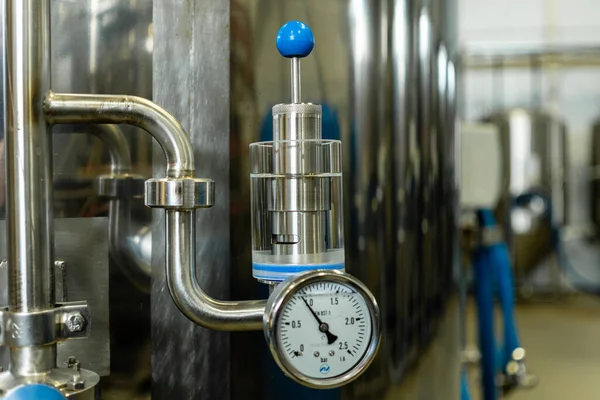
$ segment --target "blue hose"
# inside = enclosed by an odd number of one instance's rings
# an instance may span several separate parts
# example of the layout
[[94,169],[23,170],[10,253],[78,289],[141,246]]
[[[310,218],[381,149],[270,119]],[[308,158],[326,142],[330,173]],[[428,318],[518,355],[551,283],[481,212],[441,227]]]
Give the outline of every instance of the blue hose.
[[461,372],[461,400],[471,400],[471,395],[468,380],[468,376],[465,368],[463,368]]
[[[496,375],[499,370],[503,370],[511,359],[513,351],[520,346],[514,314],[514,278],[507,245],[503,242],[480,245],[474,255],[474,266],[476,287],[475,291],[478,309],[480,349],[481,353],[482,383],[485,400],[493,400],[497,399]],[[496,346],[494,324],[494,296],[497,292],[502,312],[503,326],[503,346],[499,352]],[[482,230],[495,228],[498,224],[491,210],[487,209],[481,209],[476,212]]]
[[474,258],[475,295],[477,304],[479,347],[481,355],[481,379],[483,395],[484,400],[496,400],[498,396],[495,383],[496,375],[496,348],[494,332],[494,315],[493,310],[494,306],[493,295],[493,273],[489,264],[489,250],[486,246],[481,246],[475,251]]
[[503,353],[500,358],[502,368],[504,368],[512,358],[513,351],[520,346],[515,319],[515,304],[514,283],[513,270],[511,264],[510,257],[507,245],[504,242],[493,245],[490,252],[490,263],[493,267],[495,281],[498,286],[498,295],[501,307],[503,319],[503,336],[504,342]]

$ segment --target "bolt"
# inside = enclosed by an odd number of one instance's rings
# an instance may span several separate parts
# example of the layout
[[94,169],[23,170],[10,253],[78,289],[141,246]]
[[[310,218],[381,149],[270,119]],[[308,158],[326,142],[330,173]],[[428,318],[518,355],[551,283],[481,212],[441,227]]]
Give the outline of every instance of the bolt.
[[330,350],[329,353],[330,356],[334,356],[335,354],[336,353],[332,350]]
[[78,312],[68,313],[66,320],[65,325],[66,323],[67,329],[71,332],[80,332],[84,329],[86,322],[84,317]]
[[321,354],[317,351],[314,352],[314,357],[319,357],[320,355]]
[[85,388],[85,380],[81,378],[81,374],[74,374],[71,378],[67,384],[67,388],[70,390],[80,390]]
[[81,365],[79,361],[73,356],[69,356],[67,360],[68,361],[64,363],[65,367],[66,367],[76,372],[78,374],[81,369]]

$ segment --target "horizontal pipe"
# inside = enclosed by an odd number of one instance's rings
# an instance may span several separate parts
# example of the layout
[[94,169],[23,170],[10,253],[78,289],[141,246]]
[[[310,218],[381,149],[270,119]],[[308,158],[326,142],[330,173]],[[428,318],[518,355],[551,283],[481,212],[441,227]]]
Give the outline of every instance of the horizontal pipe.
[[240,301],[220,301],[211,298],[201,289],[196,279],[195,242],[195,211],[188,211],[166,210],[166,268],[167,282],[172,298],[182,313],[192,321],[208,329],[234,331],[261,330],[266,301],[262,300]]
[[600,46],[573,45],[552,45],[550,46],[525,46],[505,47],[483,46],[470,46],[464,49],[460,56],[460,63],[463,68],[476,69],[481,69],[497,67],[506,68],[530,68],[534,65],[548,65],[566,67],[575,67],[596,66],[600,65]]
[[194,166],[193,148],[186,132],[176,119],[165,110],[149,100],[134,96],[120,95],[59,94],[49,91],[44,100],[44,109],[47,121],[52,124],[72,124],[83,123],[106,124],[126,124],[138,127],[150,133],[157,141],[164,152],[167,162],[167,176],[173,178],[193,176]]
[[585,57],[589,56],[597,58],[600,58],[600,46],[594,45],[565,44],[565,45],[522,46],[504,47],[506,46],[474,45],[468,46],[463,50],[463,54],[468,57],[531,57],[553,55],[569,57]]

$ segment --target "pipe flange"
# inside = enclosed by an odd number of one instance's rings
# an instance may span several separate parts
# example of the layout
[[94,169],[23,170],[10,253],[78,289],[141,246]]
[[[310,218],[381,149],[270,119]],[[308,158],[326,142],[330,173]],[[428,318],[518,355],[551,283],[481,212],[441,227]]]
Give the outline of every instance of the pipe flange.
[[185,210],[189,210],[199,208],[206,208],[214,206],[214,181],[209,179],[185,177],[183,178],[168,178],[150,179],[146,181],[145,202],[148,207]]
[[144,185],[145,179],[142,175],[128,174],[121,174],[117,175],[102,175],[97,178],[97,192],[100,197],[119,198],[123,199],[128,198],[140,198],[144,196]]

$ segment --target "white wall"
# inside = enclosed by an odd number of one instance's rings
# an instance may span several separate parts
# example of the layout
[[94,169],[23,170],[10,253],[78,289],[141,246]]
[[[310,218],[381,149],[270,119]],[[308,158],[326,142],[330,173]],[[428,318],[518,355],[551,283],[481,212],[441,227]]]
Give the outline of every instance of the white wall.
[[[600,46],[600,0],[459,0],[459,34],[462,46],[500,47],[565,44]],[[570,157],[569,186],[570,199],[574,199],[569,210],[569,217],[574,224],[583,225],[589,222],[589,174],[591,126],[600,116],[600,66],[545,70],[542,79],[541,103],[543,107],[551,110],[565,119],[569,130],[568,141],[568,153]],[[466,103],[464,116],[469,120],[480,118],[492,109],[500,107],[527,106],[534,104],[532,93],[536,78],[527,70],[504,71],[501,85],[496,81],[496,87],[502,86],[502,97],[494,89],[494,75],[488,71],[473,71],[468,74],[465,81]]]

